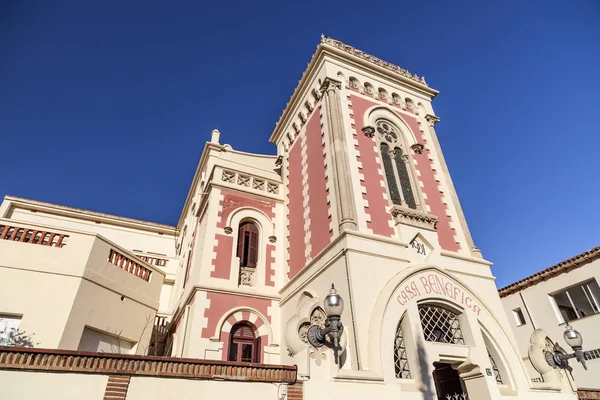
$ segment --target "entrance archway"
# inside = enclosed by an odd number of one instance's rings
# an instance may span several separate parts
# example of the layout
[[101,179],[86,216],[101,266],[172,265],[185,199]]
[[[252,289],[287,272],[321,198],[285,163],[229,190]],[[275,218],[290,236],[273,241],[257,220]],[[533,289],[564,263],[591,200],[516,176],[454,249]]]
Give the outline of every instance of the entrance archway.
[[[447,400],[449,397],[462,399],[461,394],[466,394],[463,383],[459,375],[459,372],[452,367],[452,365],[445,363],[438,363],[434,363],[433,378],[435,384],[438,400]],[[454,396],[458,395],[458,397]]]

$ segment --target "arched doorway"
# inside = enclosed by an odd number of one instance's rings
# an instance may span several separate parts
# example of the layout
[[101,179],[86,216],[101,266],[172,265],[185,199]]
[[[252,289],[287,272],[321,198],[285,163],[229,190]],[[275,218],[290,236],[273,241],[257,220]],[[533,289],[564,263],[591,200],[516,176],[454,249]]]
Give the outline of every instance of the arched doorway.
[[445,363],[438,363],[434,363],[433,378],[435,384],[438,400],[446,400],[450,398],[464,399],[459,395],[463,394],[466,395],[466,392],[464,388],[458,371],[449,364]]

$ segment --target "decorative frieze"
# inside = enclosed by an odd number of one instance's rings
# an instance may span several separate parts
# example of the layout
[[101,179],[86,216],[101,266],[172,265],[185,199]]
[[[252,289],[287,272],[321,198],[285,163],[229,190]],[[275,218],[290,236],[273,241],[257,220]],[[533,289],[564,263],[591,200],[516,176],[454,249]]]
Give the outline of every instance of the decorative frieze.
[[254,178],[253,181],[253,189],[260,190],[264,190],[265,185],[265,181],[261,179]]
[[269,182],[267,182],[267,192],[275,194],[278,194],[279,185]]
[[222,177],[222,181],[225,182],[235,184],[249,188],[255,190],[264,192],[266,190],[267,193],[275,194],[279,194],[279,185],[261,178],[252,177],[248,175],[235,172],[236,171],[223,170]]
[[238,182],[237,180],[238,185],[240,185],[248,187],[250,186],[250,176],[239,174],[238,177]]
[[436,225],[438,221],[438,218],[432,215],[423,212],[408,208],[395,205],[391,209],[391,213],[394,218],[396,224],[403,224],[434,231],[436,230]]

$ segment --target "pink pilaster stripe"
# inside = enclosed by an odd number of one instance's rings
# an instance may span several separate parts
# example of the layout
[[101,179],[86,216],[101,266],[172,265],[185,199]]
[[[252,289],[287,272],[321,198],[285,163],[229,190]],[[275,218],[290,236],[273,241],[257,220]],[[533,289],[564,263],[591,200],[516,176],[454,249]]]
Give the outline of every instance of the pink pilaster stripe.
[[383,168],[377,160],[378,155],[374,149],[374,143],[373,139],[366,136],[361,130],[364,126],[363,117],[367,109],[377,103],[352,95],[351,100],[354,115],[358,144],[359,160],[362,164],[362,169],[359,171],[363,174],[364,180],[360,183],[365,189],[366,193],[364,197],[367,201],[368,207],[365,207],[365,213],[369,215],[370,219],[367,224],[374,234],[390,237],[394,236],[394,230],[390,227],[391,215],[388,210],[389,203],[384,196],[386,190],[382,183],[384,179],[383,174],[379,172]]
[[328,210],[326,180],[326,170],[321,133],[320,114],[317,112],[312,114],[306,128],[307,152],[308,191],[309,211],[309,218],[311,237],[311,258],[315,258],[330,241],[330,232],[329,228],[330,218]]
[[302,184],[302,175],[301,152],[300,143],[296,142],[289,152],[288,165],[289,170],[288,183],[288,212],[289,236],[288,240],[289,250],[289,277],[292,278],[304,267],[306,261],[305,257],[303,205]]

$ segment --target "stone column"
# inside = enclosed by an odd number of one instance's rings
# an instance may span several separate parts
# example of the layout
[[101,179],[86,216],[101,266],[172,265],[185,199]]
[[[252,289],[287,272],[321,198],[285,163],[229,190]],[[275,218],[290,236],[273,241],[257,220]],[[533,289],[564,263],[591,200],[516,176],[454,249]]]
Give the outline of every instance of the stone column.
[[355,202],[352,190],[352,184],[349,169],[349,162],[347,150],[347,140],[343,122],[340,96],[341,88],[341,82],[327,77],[322,84],[320,90],[325,105],[328,128],[328,137],[330,145],[332,149],[332,163],[331,167],[332,171],[333,186],[335,191],[335,195],[340,232],[346,229],[351,230],[357,230],[355,210]]

